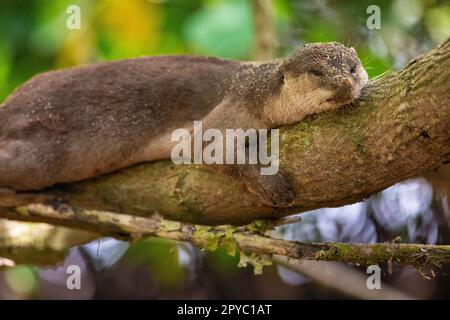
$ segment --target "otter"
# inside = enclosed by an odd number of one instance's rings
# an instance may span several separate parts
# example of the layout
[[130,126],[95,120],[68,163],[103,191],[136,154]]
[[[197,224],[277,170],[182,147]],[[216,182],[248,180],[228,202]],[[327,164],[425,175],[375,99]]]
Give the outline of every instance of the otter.
[[[288,57],[267,62],[242,62],[211,57],[189,56],[156,56],[101,63],[48,72],[37,75],[17,89],[0,108],[0,206],[8,206],[33,201],[32,193],[23,192],[40,190],[57,184],[70,183],[112,172],[142,162],[170,159],[172,146],[171,132],[178,128],[190,128],[195,120],[203,120],[203,129],[214,128],[270,129],[299,122],[308,115],[336,109],[357,99],[368,78],[355,50],[338,43],[314,43],[298,48]],[[259,173],[258,165],[224,165],[211,167],[240,180],[252,192],[258,195],[264,204],[276,207],[289,207],[295,196],[294,191],[282,170],[276,174],[264,176]]]

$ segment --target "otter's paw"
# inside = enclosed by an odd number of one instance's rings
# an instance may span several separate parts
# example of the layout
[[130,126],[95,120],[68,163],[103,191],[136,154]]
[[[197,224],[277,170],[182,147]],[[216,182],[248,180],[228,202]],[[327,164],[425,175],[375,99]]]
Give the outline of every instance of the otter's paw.
[[249,191],[257,195],[262,201],[265,204],[272,207],[281,207],[283,208],[292,206],[295,198],[295,193],[291,185],[284,175],[279,173],[275,175],[262,175],[257,179],[257,183],[246,183]]

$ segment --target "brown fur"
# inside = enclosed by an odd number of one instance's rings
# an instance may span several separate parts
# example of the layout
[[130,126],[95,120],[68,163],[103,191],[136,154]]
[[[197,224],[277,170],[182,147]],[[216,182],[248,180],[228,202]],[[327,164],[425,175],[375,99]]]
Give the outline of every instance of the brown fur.
[[[272,128],[300,121],[307,115],[336,108],[356,98],[368,78],[354,51],[336,43],[309,45],[294,52],[289,58],[265,63],[247,63],[214,58],[187,56],[167,56],[142,58],[97,64],[44,73],[33,78],[13,93],[0,110],[0,187],[18,191],[42,189],[60,183],[70,183],[117,170],[139,162],[169,159],[171,150],[170,133],[177,128],[191,126],[194,120],[203,120],[205,128]],[[256,173],[256,167],[230,165],[220,169],[240,179],[268,205],[288,206],[294,195],[283,174],[263,177]],[[350,68],[357,68],[355,73],[350,73]]]

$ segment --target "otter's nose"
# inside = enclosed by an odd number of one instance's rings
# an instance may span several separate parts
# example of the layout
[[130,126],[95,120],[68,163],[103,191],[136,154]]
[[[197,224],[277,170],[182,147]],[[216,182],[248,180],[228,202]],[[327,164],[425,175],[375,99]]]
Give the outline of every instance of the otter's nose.
[[338,85],[334,99],[336,102],[341,103],[345,103],[351,101],[354,97],[354,85],[352,80],[347,78],[343,78]]
[[353,86],[353,80],[350,78],[345,77],[345,78],[342,79],[342,81],[341,86],[347,88],[352,88]]

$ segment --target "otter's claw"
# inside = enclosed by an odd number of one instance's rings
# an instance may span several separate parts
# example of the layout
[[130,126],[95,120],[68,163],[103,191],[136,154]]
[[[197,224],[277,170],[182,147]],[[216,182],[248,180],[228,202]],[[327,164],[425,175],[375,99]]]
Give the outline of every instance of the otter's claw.
[[272,207],[288,207],[292,206],[295,198],[295,193],[291,185],[285,177],[284,175],[280,174],[274,175],[261,175],[256,185],[248,185],[249,191],[257,195],[262,201],[265,204]]

